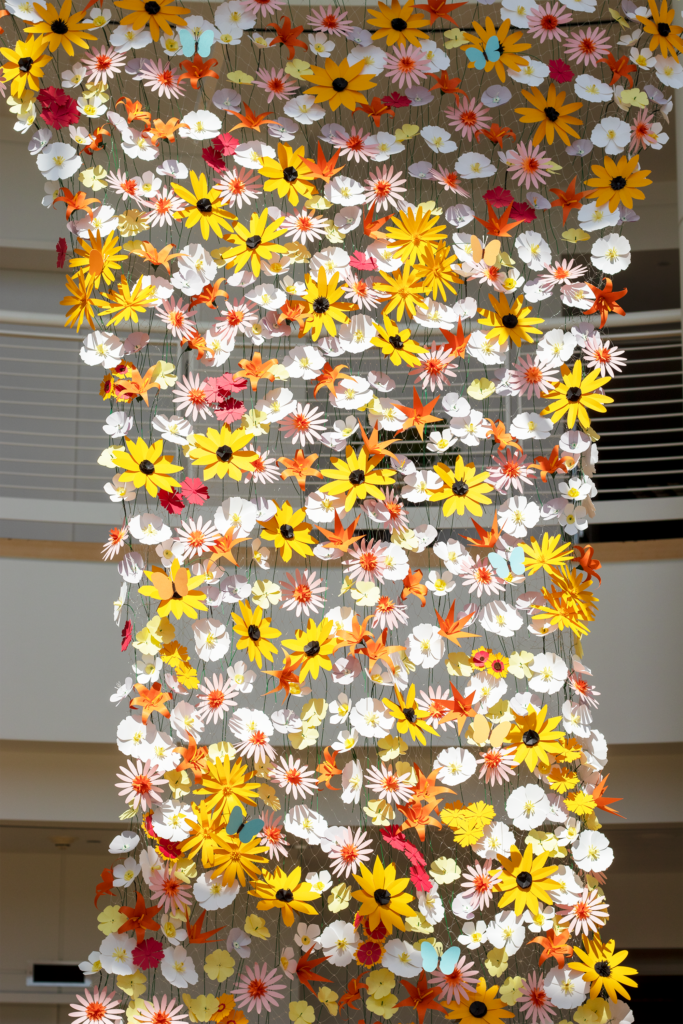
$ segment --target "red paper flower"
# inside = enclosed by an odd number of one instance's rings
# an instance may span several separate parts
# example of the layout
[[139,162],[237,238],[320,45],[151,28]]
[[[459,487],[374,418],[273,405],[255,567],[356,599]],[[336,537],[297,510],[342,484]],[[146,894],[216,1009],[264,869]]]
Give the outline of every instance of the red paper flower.
[[247,385],[246,380],[235,380],[231,372],[226,372],[222,376],[214,378],[206,378],[203,387],[209,401],[218,403],[230,396],[231,393],[240,391],[246,389]]
[[241,420],[246,410],[245,404],[233,398],[227,398],[215,410],[216,418],[221,422],[229,424]]
[[37,95],[37,99],[42,107],[41,115],[46,125],[57,130],[79,122],[80,115],[76,101],[61,89],[51,86],[49,88],[40,90]]
[[499,186],[495,188],[488,190],[482,198],[493,207],[497,209],[506,207],[513,203],[513,197],[510,191]]
[[424,868],[420,866],[411,864],[409,870],[410,878],[415,887],[416,891],[421,892],[428,892],[432,887],[433,882],[431,878]]
[[182,499],[178,491],[169,492],[159,491],[159,499],[160,503],[165,510],[171,514],[179,514],[185,508],[185,504]]
[[57,268],[60,269],[64,267],[67,250],[66,238],[60,238],[56,244],[57,264]]
[[201,506],[209,499],[209,493],[205,484],[198,478],[194,478],[186,477],[182,484],[180,493],[186,500],[188,504]]
[[152,938],[147,938],[134,949],[132,955],[132,959],[134,964],[143,970],[154,969],[159,966],[163,958],[164,949],[161,942]]
[[381,943],[369,940],[360,944],[357,950],[356,957],[358,963],[365,967],[370,967],[380,963],[383,957],[384,948]]
[[536,212],[529,204],[522,202],[516,202],[512,204],[510,215],[510,219],[516,221],[521,221],[524,223],[530,223],[536,220]]
[[202,156],[205,162],[213,169],[220,172],[225,170],[226,166],[223,158],[219,151],[212,146],[209,146],[202,149]]
[[377,270],[378,263],[374,257],[368,257],[366,254],[356,250],[350,260],[350,266],[361,271],[368,271]]
[[235,152],[239,144],[239,139],[228,132],[225,132],[213,139],[211,144],[224,156],[232,156]]
[[130,620],[127,620],[121,632],[122,641],[121,646],[121,651],[125,652],[129,646],[132,640],[132,624]]
[[181,855],[181,844],[167,839],[158,838],[156,844],[156,849],[159,856],[168,861],[176,861]]
[[559,83],[565,83],[573,80],[574,74],[570,66],[560,59],[549,59],[550,78]]
[[382,98],[381,102],[390,107],[399,108],[410,106],[410,101],[408,97],[395,92]]

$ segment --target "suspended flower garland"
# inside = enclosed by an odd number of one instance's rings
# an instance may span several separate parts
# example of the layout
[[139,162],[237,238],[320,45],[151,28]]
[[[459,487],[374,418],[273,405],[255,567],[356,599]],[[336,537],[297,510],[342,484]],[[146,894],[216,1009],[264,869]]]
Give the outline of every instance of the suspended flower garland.
[[606,873],[614,858],[597,813],[617,814],[607,793],[607,743],[593,721],[599,697],[580,645],[596,615],[600,563],[578,539],[593,513],[599,419],[625,355],[601,334],[627,293],[613,280],[631,261],[627,227],[651,182],[646,151],[664,146],[683,42],[666,0],[611,9],[592,0],[474,6],[443,2],[284,10],[282,0],[230,0],[196,14],[167,0],[120,0],[111,9],[7,0],[3,74],[7,102],[46,182],[43,205],[66,213],[56,259],[66,270],[66,325],[85,329],[80,358],[105,372],[100,389],[110,443],[97,461],[114,472],[104,491],[123,511],[102,552],[123,577],[113,611],[132,673],[110,698],[127,710],[117,730],[123,822],[96,893],[101,944],[80,967],[95,984],[72,1004],[75,1024],[204,1022],[246,1024],[267,1014],[307,1024],[332,1017],[476,1022],[629,1021],[634,972],[608,936]]

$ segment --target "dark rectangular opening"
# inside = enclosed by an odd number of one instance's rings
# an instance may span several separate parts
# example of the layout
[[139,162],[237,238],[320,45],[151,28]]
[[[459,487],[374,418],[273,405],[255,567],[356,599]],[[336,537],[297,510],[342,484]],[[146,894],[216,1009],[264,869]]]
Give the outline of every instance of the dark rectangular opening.
[[54,964],[33,964],[33,977],[32,979],[34,984],[50,984],[54,985],[67,984],[84,984],[84,976],[78,965],[62,964],[52,963]]

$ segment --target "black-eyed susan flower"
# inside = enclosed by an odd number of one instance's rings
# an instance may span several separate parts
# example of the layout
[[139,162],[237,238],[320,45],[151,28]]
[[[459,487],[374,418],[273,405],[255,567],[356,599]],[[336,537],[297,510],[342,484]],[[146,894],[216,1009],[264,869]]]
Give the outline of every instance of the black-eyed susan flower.
[[216,477],[223,479],[226,475],[238,482],[242,479],[242,473],[247,472],[258,457],[257,452],[244,450],[253,439],[254,435],[241,428],[231,431],[227,425],[223,425],[220,430],[209,427],[206,434],[194,433],[188,453],[193,465],[202,467],[204,480]]
[[357,914],[362,918],[367,918],[367,928],[372,931],[382,924],[390,935],[395,927],[401,931],[405,930],[403,918],[412,911],[410,904],[414,898],[411,894],[406,894],[405,890],[410,882],[408,878],[397,878],[395,864],[389,863],[385,868],[377,856],[372,872],[363,864],[360,864],[360,875],[352,875],[361,888],[352,892],[352,896],[361,903]]
[[[528,60],[519,54],[531,48],[531,44],[521,42],[524,32],[510,32],[510,20],[504,20],[497,30],[491,18],[486,17],[484,27],[476,21],[472,22],[473,32],[464,32],[464,37],[473,47],[481,52],[482,58],[475,64],[474,60],[469,60],[468,68],[477,68],[487,73],[494,69],[501,83],[506,80],[506,70],[516,73],[528,64]],[[490,43],[493,39],[497,40],[497,46]]]
[[365,103],[366,98],[363,94],[377,85],[370,75],[363,74],[364,61],[351,65],[346,58],[339,65],[331,59],[326,59],[324,68],[314,67],[301,76],[303,82],[313,82],[312,88],[305,90],[305,94],[314,96],[317,103],[328,103],[331,111],[336,111],[341,105],[353,112],[359,104]]
[[279,143],[276,160],[269,157],[263,158],[259,172],[266,180],[263,187],[265,192],[276,191],[280,199],[286,198],[292,205],[297,206],[301,197],[308,198],[315,194],[314,175],[305,156],[305,150],[303,146],[295,151],[288,145]]
[[346,285],[339,285],[339,273],[334,273],[328,281],[325,269],[321,267],[318,272],[317,279],[310,275],[306,275],[307,290],[305,296],[308,306],[301,333],[305,334],[310,331],[312,339],[317,341],[323,329],[331,336],[337,335],[337,323],[348,323],[347,311],[356,308],[354,304],[341,301],[346,290]]
[[148,26],[154,41],[158,41],[161,35],[173,36],[173,26],[184,26],[186,22],[183,16],[189,12],[188,8],[173,6],[172,0],[121,0],[117,0],[117,6],[124,10],[133,12],[122,19],[122,24],[131,26],[137,32]]
[[488,297],[493,309],[489,310],[481,307],[478,311],[483,317],[477,321],[484,326],[490,328],[486,334],[486,338],[490,340],[495,339],[501,345],[510,340],[519,348],[523,342],[532,343],[534,339],[530,336],[541,334],[541,330],[533,325],[544,323],[543,318],[529,316],[532,308],[524,305],[524,299],[521,295],[511,303],[506,295],[501,294],[497,297],[490,293]]
[[494,489],[488,482],[489,472],[477,473],[474,463],[465,464],[462,456],[457,456],[454,467],[449,467],[442,463],[437,464],[432,468],[443,481],[443,487],[428,493],[431,502],[443,501],[443,515],[447,518],[455,514],[462,516],[467,512],[474,516],[481,516],[483,512],[482,505],[491,503],[488,493]]
[[289,874],[278,866],[272,874],[265,870],[248,894],[258,897],[257,910],[279,909],[285,927],[292,927],[294,923],[294,913],[317,915],[317,911],[308,904],[321,897],[321,893],[315,890],[309,882],[301,882],[301,868],[297,867]]
[[581,119],[572,115],[584,105],[580,102],[565,103],[566,92],[557,90],[555,84],[551,82],[546,97],[537,86],[529,90],[522,90],[522,95],[530,102],[531,107],[515,108],[515,112],[521,115],[520,122],[527,124],[538,124],[532,141],[535,146],[544,138],[551,145],[554,141],[555,132],[567,146],[571,137],[578,138],[578,132],[571,126],[583,124]]
[[321,668],[327,671],[331,670],[331,663],[330,656],[337,649],[337,642],[335,638],[335,625],[325,617],[319,625],[313,619],[309,617],[306,630],[300,629],[295,631],[295,639],[289,639],[281,642],[282,646],[291,652],[293,663],[297,668],[300,682],[309,674],[316,680]]
[[404,265],[412,266],[416,263],[421,263],[426,252],[440,247],[447,235],[444,226],[439,224],[439,216],[422,206],[411,207],[392,216],[390,224],[386,227],[385,232],[388,239],[387,249],[392,257],[400,259]]
[[487,989],[485,978],[481,977],[478,981],[474,992],[468,991],[461,995],[458,1003],[447,1003],[446,1019],[459,1021],[463,1024],[502,1024],[503,1019],[515,1016],[514,1012],[506,1008],[506,1004],[501,999],[497,998],[498,986],[492,986]]
[[632,210],[634,199],[643,200],[645,196],[642,189],[653,183],[649,180],[650,170],[639,169],[639,156],[637,154],[630,158],[623,154],[617,161],[606,155],[603,166],[596,164],[591,166],[594,177],[585,180],[585,184],[591,186],[589,197],[595,199],[597,207],[608,205],[610,212],[614,212],[620,203]]
[[635,17],[642,23],[645,33],[650,37],[647,41],[648,48],[654,53],[658,48],[665,59],[668,55],[677,60],[676,51],[683,51],[683,42],[681,36],[681,26],[673,24],[675,13],[674,7],[669,8],[666,0],[662,0],[659,9],[655,0],[649,0],[650,19],[640,14]]
[[277,649],[270,641],[274,638],[280,636],[281,632],[271,626],[271,618],[265,617],[260,606],[253,611],[248,601],[239,603],[240,614],[231,613],[234,623],[233,632],[240,637],[236,645],[238,650],[246,650],[250,660],[255,662],[260,669],[264,659],[272,662]]
[[43,37],[24,40],[18,39],[15,44],[14,49],[10,47],[0,47],[0,53],[8,62],[2,66],[2,71],[5,81],[11,82],[11,95],[21,98],[26,90],[37,92],[40,88],[40,80],[43,76],[43,69],[51,60],[50,54],[44,52],[47,48],[47,40]]
[[372,344],[376,347],[388,358],[392,365],[397,366],[404,364],[413,367],[419,365],[420,361],[419,356],[427,350],[413,339],[409,328],[400,329],[397,324],[388,317],[384,316],[384,327],[376,326],[376,335],[371,338]]
[[125,471],[119,475],[121,483],[131,481],[136,489],[140,489],[144,486],[151,497],[156,497],[159,490],[172,491],[180,485],[170,477],[182,471],[182,467],[174,465],[171,458],[163,455],[163,440],[159,439],[151,445],[147,445],[143,438],[139,437],[133,441],[126,437],[127,451],[114,450],[111,457],[114,464]]
[[387,47],[405,44],[419,45],[420,39],[429,38],[421,29],[429,23],[420,12],[416,14],[414,4],[410,3],[403,5],[396,0],[392,0],[391,6],[379,1],[377,9],[371,8],[367,10],[367,20],[369,25],[377,29],[372,35],[373,40],[385,39]]
[[86,31],[89,26],[81,25],[82,20],[86,15],[86,9],[72,13],[72,0],[65,0],[59,10],[51,3],[34,5],[35,12],[42,20],[25,26],[25,31],[36,36],[49,47],[49,52],[53,53],[61,47],[70,56],[74,55],[74,45],[87,50],[90,40],[97,38],[93,33]]
[[567,964],[568,968],[582,973],[583,980],[590,983],[590,999],[598,997],[604,988],[611,1001],[615,1003],[619,995],[629,1001],[631,997],[625,986],[638,987],[632,976],[638,973],[634,968],[621,966],[629,953],[625,950],[615,954],[615,940],[610,940],[604,944],[598,935],[590,937],[584,936],[584,949],[573,947],[577,960]]
[[425,733],[438,736],[438,732],[433,727],[429,725],[427,720],[430,716],[430,711],[419,707],[415,698],[415,685],[412,684],[404,697],[396,685],[394,686],[396,702],[384,697],[382,701],[396,721],[398,734],[409,734],[412,740],[416,740],[422,745],[426,745],[426,738]]
[[199,224],[203,239],[208,239],[210,231],[222,238],[227,224],[235,221],[234,215],[223,209],[223,202],[220,191],[214,188],[209,189],[205,174],[197,175],[194,171],[190,171],[191,190],[172,181],[171,185],[175,193],[189,205],[178,212],[178,216],[185,218],[185,224],[188,230]]
[[562,716],[547,719],[547,704],[541,710],[532,712],[526,716],[515,715],[515,722],[507,736],[506,743],[516,747],[514,754],[515,763],[519,765],[526,764],[530,771],[534,771],[539,762],[544,765],[549,765],[551,755],[563,753],[564,748],[562,742],[565,734],[560,730],[556,730],[555,726],[562,720]]
[[369,457],[364,447],[357,455],[352,446],[346,446],[345,459],[331,457],[332,468],[322,470],[323,475],[333,481],[324,485],[319,489],[324,493],[334,495],[346,495],[345,510],[349,511],[358,500],[363,501],[368,495],[383,500],[384,495],[379,486],[393,483],[395,476],[395,470],[381,470],[377,468],[384,455]]
[[162,617],[172,616],[178,620],[183,616],[193,619],[197,619],[198,611],[206,611],[206,596],[199,588],[206,580],[205,575],[192,576],[186,568],[181,567],[178,559],[174,560],[167,573],[162,568],[154,567],[150,570],[145,570],[145,574],[150,581],[150,585],[139,586],[140,594],[151,597],[158,601],[157,614]]
[[274,516],[263,525],[263,529],[260,535],[262,539],[272,542],[276,549],[280,551],[285,562],[289,562],[294,552],[305,558],[311,557],[312,549],[316,542],[311,533],[311,526],[305,521],[306,513],[306,506],[294,510],[290,502],[285,502],[277,511]]
[[607,395],[593,393],[611,381],[610,376],[600,377],[600,367],[596,368],[582,378],[582,361],[577,358],[571,371],[565,364],[561,369],[563,381],[555,385],[553,389],[544,396],[551,401],[542,411],[542,415],[550,415],[553,422],[557,422],[566,415],[568,429],[573,429],[577,419],[581,427],[585,429],[589,427],[591,422],[588,410],[599,413],[606,413],[605,405],[612,403],[614,399]]
[[545,866],[549,855],[545,853],[534,858],[532,844],[527,844],[523,855],[513,846],[509,860],[501,855],[498,859],[503,869],[503,874],[494,891],[502,894],[498,904],[500,909],[514,903],[514,913],[519,917],[527,907],[534,916],[539,913],[539,901],[551,905],[553,901],[549,893],[555,886],[552,876],[557,869],[556,865]]
[[226,266],[240,270],[250,263],[252,272],[256,278],[260,273],[262,261],[269,262],[276,253],[283,253],[287,251],[284,245],[276,244],[275,240],[284,234],[285,230],[282,226],[285,218],[280,216],[268,224],[268,211],[264,210],[261,214],[252,213],[248,227],[240,222],[236,222],[226,236],[229,241],[233,243],[231,247],[221,250],[221,256],[226,262]]

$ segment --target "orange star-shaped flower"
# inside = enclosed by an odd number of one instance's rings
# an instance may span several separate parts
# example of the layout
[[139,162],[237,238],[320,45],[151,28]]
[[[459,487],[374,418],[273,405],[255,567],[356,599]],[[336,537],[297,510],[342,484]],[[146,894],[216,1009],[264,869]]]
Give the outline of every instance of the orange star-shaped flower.
[[166,702],[172,700],[173,696],[170,692],[162,692],[160,681],[155,681],[150,688],[146,688],[143,683],[136,684],[134,688],[138,692],[138,696],[130,701],[131,707],[138,707],[142,709],[142,722],[145,726],[149,717],[152,712],[157,712],[166,718],[170,718],[170,710],[165,706]]
[[309,475],[323,480],[322,473],[318,470],[313,468],[313,464],[318,458],[318,454],[312,454],[308,456],[304,456],[303,449],[298,449],[295,454],[294,459],[283,457],[277,460],[284,468],[280,478],[284,480],[290,477],[294,477],[297,481],[302,491],[306,489],[306,479]]
[[316,384],[314,391],[314,397],[317,397],[319,391],[323,388],[327,388],[330,393],[336,397],[336,383],[339,377],[344,375],[342,371],[348,368],[347,364],[338,364],[333,367],[327,361],[320,375],[314,379]]
[[348,553],[350,545],[358,542],[363,539],[366,535],[354,535],[355,528],[360,518],[360,514],[349,527],[343,528],[341,520],[335,509],[335,531],[331,532],[319,526],[318,529],[328,540],[324,547],[337,550],[343,553]]
[[413,407],[403,406],[395,403],[395,407],[405,414],[407,418],[404,424],[395,432],[398,434],[412,428],[417,429],[421,441],[423,438],[425,425],[429,423],[442,422],[442,418],[432,416],[431,412],[439,400],[439,395],[426,405],[423,405],[419,396],[416,388],[413,388]]
[[616,292],[613,291],[612,279],[606,277],[604,289],[600,289],[589,283],[588,286],[592,291],[594,295],[594,303],[590,308],[584,311],[584,316],[589,316],[593,314],[600,313],[600,328],[603,329],[608,318],[609,312],[614,312],[620,315],[624,316],[626,311],[618,304],[618,300],[628,293],[628,287]]
[[134,930],[136,934],[136,941],[138,945],[144,940],[145,931],[156,931],[160,929],[160,924],[153,919],[160,910],[160,906],[147,906],[142,893],[138,892],[135,907],[122,906],[119,911],[127,917],[127,922],[119,927],[118,933],[123,933],[129,930]]
[[421,583],[423,573],[418,569],[411,573],[410,570],[403,581],[403,589],[401,595],[401,600],[405,600],[411,593],[421,601],[421,607],[425,608],[426,598],[428,591],[427,587]]
[[271,359],[263,363],[260,352],[256,351],[251,360],[245,359],[240,360],[238,365],[241,367],[241,372],[234,374],[234,380],[245,379],[250,381],[253,392],[256,392],[259,380],[266,379],[272,383],[275,379],[274,375],[272,372],[272,367],[278,364],[276,359]]
[[571,956],[573,952],[573,948],[565,943],[570,936],[570,932],[568,929],[558,933],[551,929],[545,936],[540,936],[533,939],[527,944],[539,944],[544,948],[539,958],[539,965],[542,965],[548,958],[553,957],[557,962],[558,969],[564,968],[565,962],[565,957]]
[[601,578],[597,571],[601,568],[601,562],[594,558],[594,550],[592,545],[587,545],[583,547],[577,544],[574,549],[576,553],[575,560],[583,571],[587,573],[589,579],[594,578],[598,580],[599,585],[601,585]]
[[319,776],[318,781],[318,787],[323,785],[330,790],[338,790],[339,788],[331,785],[331,780],[336,776],[342,774],[342,770],[336,766],[337,751],[330,753],[330,747],[325,747],[323,755],[323,761],[318,764],[316,769]]
[[577,177],[575,176],[568,186],[566,190],[555,188],[550,189],[558,198],[550,204],[553,207],[562,207],[563,225],[564,226],[569,215],[573,209],[579,209],[581,206],[581,199],[589,195],[591,190],[584,191],[577,193],[575,192]]
[[477,637],[480,635],[463,631],[462,627],[472,619],[474,612],[471,612],[454,620],[455,601],[454,600],[445,620],[436,610],[435,613],[440,627],[439,634],[456,645],[461,646],[459,642],[460,638]]
[[289,59],[293,60],[295,56],[295,48],[301,48],[305,51],[308,45],[298,38],[303,30],[303,26],[293,26],[289,17],[284,17],[282,27],[275,23],[269,23],[268,27],[276,29],[276,34],[270,43],[270,47],[278,45],[287,47],[288,51]]
[[441,1014],[442,1010],[441,1004],[433,997],[439,989],[429,987],[424,969],[420,974],[417,986],[403,979],[399,979],[409,995],[397,1004],[397,1008],[405,1006],[415,1009],[419,1024],[423,1024],[425,1015],[428,1010],[435,1010]]

